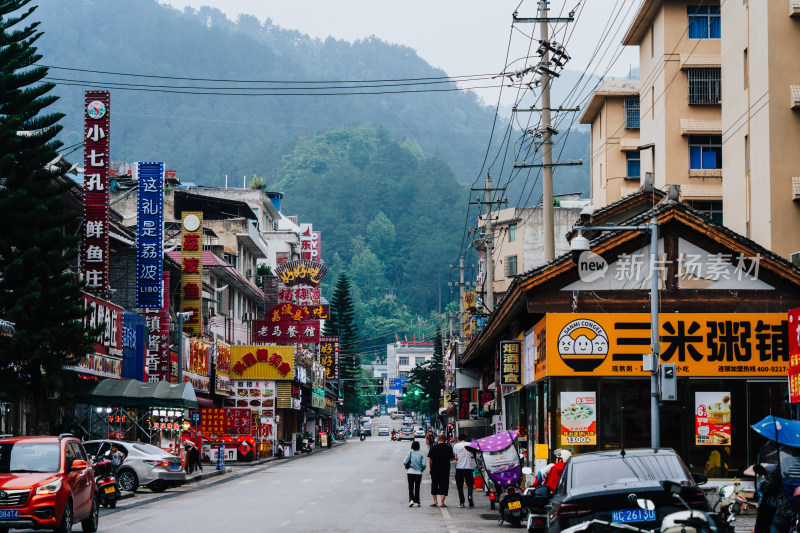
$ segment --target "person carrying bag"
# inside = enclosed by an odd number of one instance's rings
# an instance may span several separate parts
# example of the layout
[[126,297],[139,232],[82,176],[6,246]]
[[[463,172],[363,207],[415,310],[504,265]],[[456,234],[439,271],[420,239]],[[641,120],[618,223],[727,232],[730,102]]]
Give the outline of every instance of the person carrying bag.
[[418,441],[413,441],[411,445],[411,449],[406,456],[403,463],[407,473],[407,477],[409,493],[409,502],[408,507],[420,507],[420,490],[422,475],[426,467],[426,460],[424,456],[420,451],[420,446]]

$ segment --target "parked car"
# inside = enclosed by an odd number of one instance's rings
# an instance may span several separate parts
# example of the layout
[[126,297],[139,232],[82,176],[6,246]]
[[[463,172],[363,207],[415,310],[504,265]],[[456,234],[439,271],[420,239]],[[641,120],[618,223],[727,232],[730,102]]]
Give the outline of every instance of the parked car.
[[415,436],[413,428],[410,426],[403,426],[397,433],[397,440],[400,441],[405,439],[410,440],[414,440]]
[[390,432],[389,426],[385,424],[381,424],[378,428],[378,436],[388,436]]
[[135,492],[139,486],[145,486],[154,492],[163,492],[167,487],[184,484],[186,480],[186,473],[184,467],[184,461],[179,457],[171,454],[155,446],[146,443],[111,440],[94,440],[83,443],[87,450],[93,457],[102,456],[115,444],[126,456],[117,471],[117,481],[121,490]]
[[[706,482],[705,477],[698,474],[690,474],[680,457],[672,449],[631,449],[623,450],[592,452],[573,456],[568,460],[555,493],[550,501],[551,508],[548,514],[548,531],[554,533],[574,525],[594,519],[614,522],[631,523],[635,527],[648,530],[658,528],[664,515],[685,509],[681,503],[668,491],[663,488],[661,482],[667,480],[683,484],[682,498],[694,509],[707,510],[708,505],[702,491],[696,484]],[[637,505],[637,499],[651,500],[655,505],[655,510],[644,510]]]
[[420,426],[416,426],[414,430],[414,436],[416,437],[420,437],[424,438],[426,434],[424,428]]
[[52,529],[59,533],[70,532],[75,522],[81,522],[83,531],[89,533],[98,531],[99,505],[93,469],[80,440],[72,435],[63,434],[58,436],[8,437],[0,438],[0,530],[17,529]]

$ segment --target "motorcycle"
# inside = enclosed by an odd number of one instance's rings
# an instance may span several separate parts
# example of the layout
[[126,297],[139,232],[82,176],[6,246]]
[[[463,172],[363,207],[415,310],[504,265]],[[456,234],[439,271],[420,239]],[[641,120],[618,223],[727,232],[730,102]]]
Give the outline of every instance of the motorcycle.
[[[544,532],[547,528],[547,511],[546,507],[552,495],[552,492],[549,486],[542,485],[535,487],[529,487],[523,492],[522,499],[523,506],[527,509],[528,513],[527,526],[527,531],[532,532]],[[532,474],[532,470],[528,467],[524,467],[522,471],[526,475]]]
[[362,431],[360,434],[360,441],[364,442],[363,441],[365,440],[365,436],[366,436],[364,432]]
[[311,453],[313,449],[311,443],[312,442],[308,439],[303,439],[300,451],[303,453],[309,454]]
[[392,432],[391,436],[391,440],[394,441],[398,440],[397,439],[397,435],[396,432]]
[[520,490],[521,475],[523,471],[520,456],[517,449],[516,442],[518,431],[505,431],[488,437],[474,440],[466,448],[475,454],[477,466],[484,480],[484,484],[488,489],[491,509],[499,508],[499,525],[506,521],[514,527],[519,527],[529,512],[523,502],[523,496]]
[[721,486],[718,492],[719,498],[715,506],[715,511],[718,507],[721,516],[725,519],[728,524],[732,526],[742,509],[750,505],[757,506],[757,504],[748,501],[744,496],[740,483],[734,481],[734,484]]
[[93,468],[95,475],[95,479],[100,502],[103,507],[115,508],[117,500],[119,499],[119,489],[116,477],[113,471],[112,465],[107,453],[106,455],[95,462]]

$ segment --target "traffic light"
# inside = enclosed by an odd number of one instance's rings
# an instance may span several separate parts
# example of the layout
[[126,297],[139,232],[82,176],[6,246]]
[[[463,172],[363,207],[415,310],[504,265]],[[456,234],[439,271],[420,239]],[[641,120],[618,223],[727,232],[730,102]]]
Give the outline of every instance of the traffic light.
[[406,396],[407,392],[407,387],[405,386],[403,386],[402,389],[403,396]]

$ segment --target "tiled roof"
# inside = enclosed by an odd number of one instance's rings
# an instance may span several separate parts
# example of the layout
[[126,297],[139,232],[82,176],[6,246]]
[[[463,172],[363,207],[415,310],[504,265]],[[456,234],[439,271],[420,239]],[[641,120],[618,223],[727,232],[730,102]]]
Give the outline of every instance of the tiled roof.
[[[794,109],[800,108],[800,85],[796,85],[792,84],[794,85],[790,85],[791,99],[791,108]],[[800,0],[797,1],[800,2]]]
[[682,198],[688,200],[718,200],[722,199],[722,184],[682,184],[680,188]]
[[680,54],[681,69],[694,68],[706,68],[721,67],[721,54]]
[[681,131],[681,135],[698,134],[715,135],[721,135],[722,131],[721,124],[721,120],[711,120],[689,119],[680,119]]
[[792,177],[792,189],[793,197],[795,200],[800,199],[800,177]]

